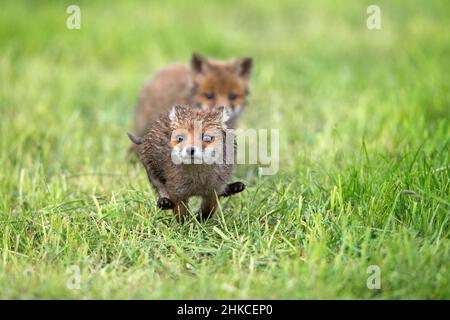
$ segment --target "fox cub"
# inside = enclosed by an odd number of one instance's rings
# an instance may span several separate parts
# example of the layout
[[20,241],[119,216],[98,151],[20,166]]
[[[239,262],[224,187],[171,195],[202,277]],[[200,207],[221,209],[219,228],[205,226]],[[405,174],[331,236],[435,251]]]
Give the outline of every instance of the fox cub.
[[253,63],[251,58],[235,59],[223,61],[210,60],[194,53],[191,59],[190,66],[186,64],[178,64],[162,69],[146,82],[139,96],[134,119],[134,132],[138,135],[142,136],[147,132],[149,124],[152,120],[158,119],[159,114],[168,112],[173,105],[180,104],[195,106],[200,106],[206,109],[216,106],[224,106],[229,118],[227,123],[228,127],[234,127],[236,119],[245,105],[249,91],[249,82]]
[[[134,144],[147,173],[150,182],[155,189],[159,196],[157,206],[162,209],[173,209],[178,221],[183,221],[187,215],[187,206],[189,198],[193,196],[200,196],[202,200],[199,212],[201,218],[206,219],[214,212],[217,206],[217,196],[225,197],[241,192],[246,188],[243,182],[228,183],[233,170],[233,163],[226,163],[230,152],[234,153],[235,144],[234,137],[228,137],[226,123],[229,117],[223,107],[215,107],[208,110],[196,107],[176,105],[169,113],[160,115],[159,119],[150,123],[147,134],[143,137],[137,137],[129,133],[129,138]],[[231,144],[231,148],[226,147]]]

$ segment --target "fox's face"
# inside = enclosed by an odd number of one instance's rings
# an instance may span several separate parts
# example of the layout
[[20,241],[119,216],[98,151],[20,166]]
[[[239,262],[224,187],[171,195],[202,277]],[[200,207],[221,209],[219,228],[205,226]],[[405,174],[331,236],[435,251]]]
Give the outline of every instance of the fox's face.
[[230,117],[234,119],[241,111],[246,102],[249,91],[249,82],[251,74],[252,62],[252,58],[235,59],[228,61],[219,61],[209,60],[194,53],[191,60],[191,65],[192,79],[194,84],[193,95],[195,104],[205,109],[209,109],[215,106],[223,106]]
[[198,108],[194,108],[187,106],[175,106],[169,115],[172,131],[170,142],[172,149],[171,157],[174,164],[207,164],[218,163],[223,157],[223,153],[224,139],[226,127],[225,123],[229,118],[223,108],[213,108],[209,110],[205,110]]

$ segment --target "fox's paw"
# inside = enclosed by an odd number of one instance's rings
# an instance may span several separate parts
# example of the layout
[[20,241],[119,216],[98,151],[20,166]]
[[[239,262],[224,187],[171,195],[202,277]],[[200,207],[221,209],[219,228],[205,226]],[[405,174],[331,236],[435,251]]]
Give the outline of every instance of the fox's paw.
[[222,194],[222,196],[228,196],[236,194],[242,192],[244,189],[245,191],[245,184],[241,182],[238,181],[238,182],[231,183],[227,185],[226,186],[224,191]]
[[174,208],[174,205],[172,201],[168,198],[164,197],[160,197],[157,201],[157,207],[163,210],[172,209]]

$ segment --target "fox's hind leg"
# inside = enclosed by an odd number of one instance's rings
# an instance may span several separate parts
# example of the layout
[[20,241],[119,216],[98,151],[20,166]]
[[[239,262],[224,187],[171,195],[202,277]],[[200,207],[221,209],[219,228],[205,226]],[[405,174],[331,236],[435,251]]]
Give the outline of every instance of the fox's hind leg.
[[187,219],[188,213],[187,207],[188,201],[186,200],[175,200],[174,202],[173,211],[175,215],[177,221],[181,223],[185,221]]
[[217,207],[217,199],[215,193],[211,195],[202,197],[202,200],[199,212],[199,216],[201,220],[206,220],[212,216]]

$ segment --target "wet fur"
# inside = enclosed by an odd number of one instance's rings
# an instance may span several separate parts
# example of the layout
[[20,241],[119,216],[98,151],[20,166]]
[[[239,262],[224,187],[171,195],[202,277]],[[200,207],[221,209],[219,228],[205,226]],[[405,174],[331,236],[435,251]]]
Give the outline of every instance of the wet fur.
[[195,196],[200,196],[202,201],[199,213],[202,219],[206,219],[214,212],[217,206],[217,196],[228,196],[243,191],[246,186],[240,182],[228,184],[233,168],[233,164],[173,164],[171,157],[172,148],[170,144],[171,134],[174,129],[190,127],[196,121],[201,121],[204,127],[213,127],[220,130],[225,135],[225,125],[219,121],[220,115],[218,110],[207,111],[189,106],[178,106],[176,119],[170,121],[168,113],[160,116],[158,120],[152,122],[146,134],[142,139],[129,134],[130,139],[135,143],[135,147],[146,170],[150,182],[159,195],[158,206],[162,209],[173,209],[178,221],[185,220],[187,213],[187,204],[190,197]]

